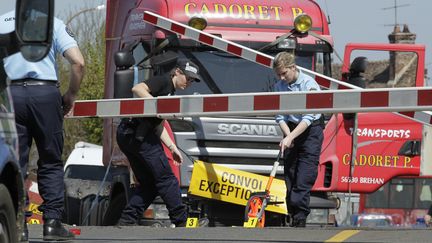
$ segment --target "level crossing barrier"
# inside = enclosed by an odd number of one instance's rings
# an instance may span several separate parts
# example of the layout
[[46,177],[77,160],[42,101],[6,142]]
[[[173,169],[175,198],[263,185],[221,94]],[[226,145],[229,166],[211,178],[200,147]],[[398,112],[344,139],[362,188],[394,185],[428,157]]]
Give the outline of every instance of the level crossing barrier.
[[[199,42],[229,53],[270,68],[272,68],[274,57],[249,48],[202,31],[172,20],[149,11],[144,11],[143,20],[156,26],[187,37]],[[313,77],[318,83],[322,87],[329,89],[362,89],[362,88],[343,82],[313,71],[297,66],[301,71]],[[418,111],[413,112],[397,113],[397,114],[408,118],[427,125],[432,125],[431,121],[432,119],[432,112]]]
[[[319,112],[323,113],[344,112],[395,111],[399,111],[398,114],[428,125],[432,125],[432,112],[424,112],[429,109],[428,104],[432,98],[430,90],[426,88],[396,89],[375,89],[363,92],[361,88],[326,76],[298,66],[301,71],[313,77],[322,87],[334,90],[335,93],[320,93],[302,94],[262,93],[219,95],[186,96],[171,98],[138,99],[77,101],[74,108],[72,117],[80,117],[157,116],[161,117],[241,115],[270,115],[288,113],[312,113]],[[156,26],[190,38],[202,43],[262,65],[272,69],[274,57],[235,43],[190,27],[148,11],[144,11],[143,20]],[[349,89],[359,91],[345,94],[335,92],[339,90],[347,90]],[[407,100],[411,100],[407,103],[403,103]]]
[[399,111],[411,112],[419,110],[432,110],[432,87],[425,87],[421,88],[404,88],[349,90],[328,90],[308,92],[272,92],[205,95],[193,95],[130,99],[111,99],[76,101],[73,111],[73,117],[161,117],[211,116],[240,115],[248,116],[281,114],[288,113],[326,113],[349,112],[376,112]]

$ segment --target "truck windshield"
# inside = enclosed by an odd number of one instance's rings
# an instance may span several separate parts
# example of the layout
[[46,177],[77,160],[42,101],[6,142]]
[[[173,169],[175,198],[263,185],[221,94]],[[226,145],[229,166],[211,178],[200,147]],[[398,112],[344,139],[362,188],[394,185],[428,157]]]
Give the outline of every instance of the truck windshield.
[[[74,179],[91,180],[100,181],[104,178],[106,170],[107,169],[103,166],[81,165],[69,165],[66,170],[65,173],[65,179]],[[107,176],[107,181],[111,181],[111,175]]]
[[[206,52],[179,52],[179,58],[187,58],[200,65],[200,73],[204,80],[203,82],[196,83],[186,90],[179,90],[175,92],[179,95],[198,94],[228,93],[263,92],[269,92],[273,90],[274,84],[278,81],[272,69],[250,61],[223,52],[215,51],[210,51]],[[310,69],[312,66],[313,55],[307,55],[297,56],[296,63],[301,66]]]

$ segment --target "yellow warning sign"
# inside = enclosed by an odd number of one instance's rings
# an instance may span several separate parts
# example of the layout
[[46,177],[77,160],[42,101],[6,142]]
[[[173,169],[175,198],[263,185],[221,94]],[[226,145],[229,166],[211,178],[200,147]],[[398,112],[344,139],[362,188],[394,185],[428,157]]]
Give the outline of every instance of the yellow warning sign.
[[[260,192],[264,191],[269,177],[233,169],[222,166],[201,161],[195,161],[189,188],[189,194],[202,197],[213,199],[245,206],[252,192]],[[276,202],[285,201],[286,189],[284,181],[279,179],[274,179],[270,191],[271,202]],[[283,214],[287,214],[286,206],[285,202],[280,204],[268,205],[265,210]]]

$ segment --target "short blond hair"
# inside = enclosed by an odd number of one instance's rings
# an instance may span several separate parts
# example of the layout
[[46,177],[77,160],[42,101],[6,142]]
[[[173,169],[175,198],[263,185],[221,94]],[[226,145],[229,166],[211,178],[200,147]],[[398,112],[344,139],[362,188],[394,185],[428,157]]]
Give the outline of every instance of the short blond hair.
[[295,65],[295,56],[293,53],[287,52],[280,52],[275,56],[273,64],[273,69],[287,68],[293,65]]

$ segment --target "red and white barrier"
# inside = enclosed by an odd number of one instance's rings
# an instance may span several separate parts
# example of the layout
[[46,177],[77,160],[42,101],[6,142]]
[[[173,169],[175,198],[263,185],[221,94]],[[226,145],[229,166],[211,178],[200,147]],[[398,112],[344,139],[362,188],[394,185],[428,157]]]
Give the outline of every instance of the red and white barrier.
[[[269,68],[272,68],[274,57],[241,45],[233,42],[193,28],[183,24],[169,19],[154,13],[148,11],[144,11],[143,20],[156,26],[173,32],[182,35],[199,42],[210,46],[253,62],[260,64]],[[358,89],[359,87],[349,84],[343,82],[309,70],[301,67],[297,67],[307,74],[314,77],[321,86],[330,89]]]
[[144,11],[143,20],[156,26],[190,38],[200,42],[243,58],[260,64],[272,68],[273,57],[256,51],[238,44],[204,32],[185,25],[148,11]]
[[[169,19],[149,11],[144,11],[143,20],[156,26],[190,38],[199,42],[213,47],[259,64],[272,68],[274,57],[235,43],[207,33],[175,21]],[[297,66],[303,72],[315,78],[315,79],[321,87],[334,90],[343,89],[362,89],[362,88],[346,83],[307,69]],[[428,125],[432,125],[431,121],[432,119],[432,112],[417,111],[416,112],[402,113],[398,113],[398,114]]]
[[308,92],[280,92],[202,95],[197,95],[162,97],[147,99],[108,99],[84,101],[76,101],[73,111],[73,117],[161,117],[207,116],[240,115],[252,116],[257,115],[271,115],[289,113],[324,113],[347,112],[371,112],[404,111],[432,110],[432,88],[394,88],[392,89],[350,90],[332,90]]

